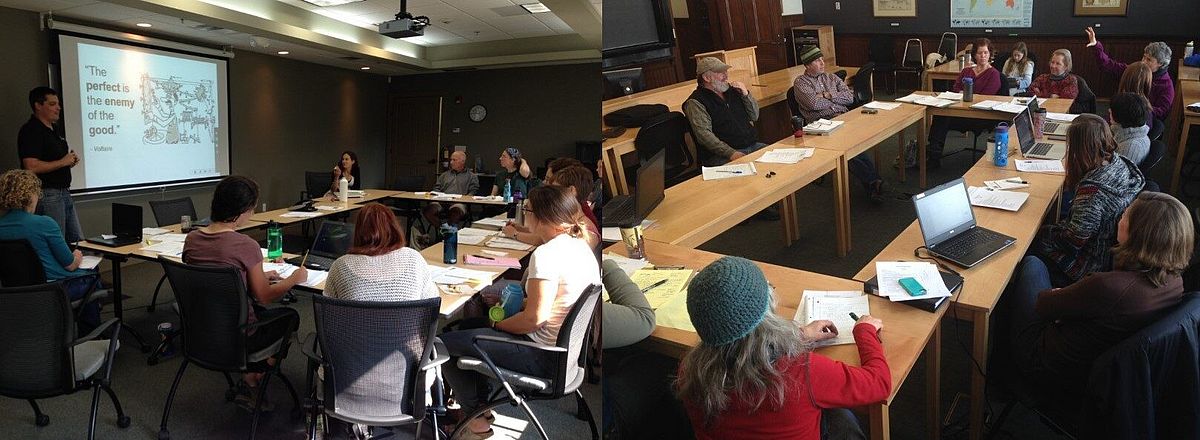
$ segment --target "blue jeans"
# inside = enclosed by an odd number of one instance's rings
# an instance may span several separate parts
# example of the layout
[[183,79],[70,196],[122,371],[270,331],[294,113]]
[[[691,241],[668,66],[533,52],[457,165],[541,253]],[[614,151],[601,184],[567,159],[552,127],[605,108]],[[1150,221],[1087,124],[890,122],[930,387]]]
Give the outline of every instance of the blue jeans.
[[821,421],[821,440],[866,440],[866,436],[858,422],[857,418],[850,409],[840,408],[833,409],[823,409]]
[[[480,345],[497,367],[539,377],[551,378],[555,367],[545,353],[533,348],[519,345],[481,341]],[[487,377],[473,371],[463,370],[457,367],[457,362],[453,360],[443,365],[442,369],[444,376],[454,391],[456,400],[463,408],[465,413],[472,411],[486,399],[490,393],[490,385]],[[467,356],[481,359],[481,356],[472,344],[473,338],[477,335],[485,335],[512,338],[528,342],[530,338],[525,335],[514,335],[487,327],[448,332],[439,336],[452,358]]]
[[1008,325],[1007,336],[1013,361],[1025,374],[1044,373],[1040,340],[1048,323],[1037,316],[1035,308],[1039,294],[1052,287],[1050,273],[1046,265],[1040,258],[1033,256],[1026,256],[1022,261],[1013,279],[1004,295]]
[[[704,166],[720,166],[730,162],[729,158],[725,157],[709,156],[705,161]],[[748,147],[735,150],[743,154],[749,154],[759,150],[767,146],[768,144],[761,142],[756,142],[756,143]]]
[[37,215],[45,215],[55,220],[64,234],[66,243],[74,243],[83,239],[83,234],[76,213],[71,196],[68,189],[50,188],[42,188],[42,195],[35,210]]
[[[64,286],[71,301],[79,300],[100,287],[99,276],[96,274],[90,274],[81,276],[69,278],[62,280]],[[79,315],[79,328],[89,331],[100,324],[100,306],[98,302],[94,301],[85,305]]]
[[875,165],[867,153],[863,153],[848,160],[849,171],[869,192],[872,188],[871,185],[877,181],[883,180],[878,173]]

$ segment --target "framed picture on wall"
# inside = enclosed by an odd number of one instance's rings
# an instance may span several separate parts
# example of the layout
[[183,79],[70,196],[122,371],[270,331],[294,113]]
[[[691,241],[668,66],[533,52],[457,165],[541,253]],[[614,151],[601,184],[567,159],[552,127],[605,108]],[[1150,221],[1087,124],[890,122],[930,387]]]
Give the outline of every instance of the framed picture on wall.
[[873,5],[874,17],[917,17],[917,0],[872,0]]
[[1126,16],[1126,13],[1129,0],[1074,0],[1074,15],[1079,16]]

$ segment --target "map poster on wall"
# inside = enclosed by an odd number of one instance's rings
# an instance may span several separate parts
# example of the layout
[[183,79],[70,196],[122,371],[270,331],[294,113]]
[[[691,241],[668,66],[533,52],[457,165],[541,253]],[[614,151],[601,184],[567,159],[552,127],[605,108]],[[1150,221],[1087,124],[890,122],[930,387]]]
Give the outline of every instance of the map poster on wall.
[[1033,0],[950,0],[950,28],[1028,28],[1032,27]]

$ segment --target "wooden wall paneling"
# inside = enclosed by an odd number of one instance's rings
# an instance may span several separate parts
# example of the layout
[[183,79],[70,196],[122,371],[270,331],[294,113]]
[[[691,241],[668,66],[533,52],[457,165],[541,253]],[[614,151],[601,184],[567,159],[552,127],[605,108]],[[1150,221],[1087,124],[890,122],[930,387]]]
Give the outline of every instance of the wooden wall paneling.
[[[803,14],[796,14],[792,15],[785,15],[781,17],[781,30],[788,39],[787,44],[789,45],[793,43],[790,39],[789,31],[793,27],[797,27],[805,25]],[[785,50],[785,55],[787,58],[787,66],[795,66],[798,62],[795,58],[793,52],[790,50]]]
[[647,90],[671,85],[687,80],[677,75],[676,63],[671,59],[664,59],[642,64],[644,80]]

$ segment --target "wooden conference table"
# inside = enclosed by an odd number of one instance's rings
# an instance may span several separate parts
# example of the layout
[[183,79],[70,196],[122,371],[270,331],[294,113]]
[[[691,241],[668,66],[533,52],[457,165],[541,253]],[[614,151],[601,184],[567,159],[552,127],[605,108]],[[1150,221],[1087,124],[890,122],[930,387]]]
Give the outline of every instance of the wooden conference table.
[[[953,298],[954,316],[972,321],[974,338],[972,358],[979,363],[979,368],[986,371],[988,355],[988,333],[990,317],[1016,268],[1032,243],[1044,219],[1056,220],[1060,204],[1059,199],[1065,175],[1059,174],[1016,172],[1013,158],[1019,158],[1019,154],[1010,156],[1009,165],[1004,168],[995,167],[987,156],[983,158],[963,176],[968,186],[984,186],[983,181],[1019,177],[1030,183],[1030,187],[1014,190],[1029,193],[1029,198],[1017,212],[986,208],[973,208],[978,225],[1016,238],[1016,243],[970,269],[955,268],[965,280],[961,292]],[[918,222],[914,221],[853,278],[864,282],[875,275],[875,261],[914,260],[913,252],[924,244]],[[979,370],[972,368],[970,423],[971,439],[978,439],[982,431],[983,397],[985,378]]]
[[957,79],[963,68],[962,64],[957,60],[953,60],[943,64],[924,70],[924,77],[922,90],[929,91],[933,91],[933,80],[946,80],[953,81]]
[[[892,378],[892,390],[885,402],[869,406],[869,413],[872,439],[890,439],[890,424],[889,407],[923,351],[929,355],[927,399],[930,438],[938,438],[939,421],[938,376],[937,359],[939,351],[940,335],[938,323],[946,308],[931,313],[872,295],[869,299],[872,316],[880,318],[884,323],[881,339]],[[775,287],[776,315],[791,320],[802,299],[804,290],[862,291],[863,286],[861,282],[763,263],[756,263]],[[646,241],[646,259],[656,265],[676,265],[699,271],[723,255],[668,244]],[[646,341],[642,342],[650,349],[679,359],[692,347],[699,343],[699,336],[691,331],[658,326]],[[839,345],[820,348],[815,352],[851,365],[860,365],[856,345]],[[608,248],[607,252],[626,255],[624,245],[619,243]]]
[[[1192,127],[1200,125],[1200,113],[1187,110],[1189,104],[1200,102],[1200,81],[1194,80],[1183,80],[1178,83],[1180,92],[1182,111],[1182,117],[1180,139],[1177,148],[1171,184],[1171,193],[1178,194],[1181,178],[1181,168],[1186,156],[1189,134]],[[1181,76],[1183,67],[1181,66]],[[1199,70],[1200,68],[1191,68]]]
[[[607,115],[613,111],[639,104],[666,104],[670,111],[682,111],[682,105],[696,88],[697,84],[695,80],[690,80],[602,102],[602,115]],[[618,137],[604,140],[602,145],[606,176],[610,191],[616,195],[629,194],[621,158],[625,155],[635,152],[634,142],[639,130],[631,127]],[[747,80],[746,86],[761,108],[786,100],[787,92],[792,86],[794,79],[805,72],[806,68],[802,65],[762,74]],[[826,66],[826,72],[846,70],[848,79],[857,74],[858,68],[852,67]]]

